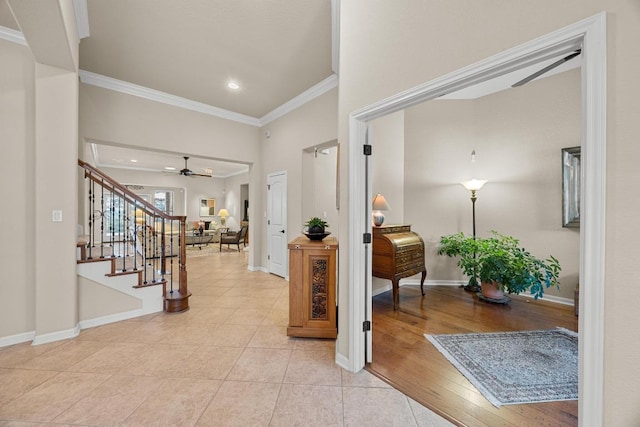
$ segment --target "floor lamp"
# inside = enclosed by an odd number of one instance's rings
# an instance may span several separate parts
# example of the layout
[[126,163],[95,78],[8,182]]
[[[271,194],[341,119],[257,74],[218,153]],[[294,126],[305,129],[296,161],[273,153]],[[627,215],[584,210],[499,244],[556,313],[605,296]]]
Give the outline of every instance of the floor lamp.
[[[477,192],[488,180],[484,180],[470,179],[472,180],[465,181],[461,183],[465,188],[471,192],[472,212],[473,235],[473,239],[476,240],[476,230],[475,207],[475,203],[477,199]],[[465,290],[476,292],[480,291],[480,288],[478,284],[476,275],[474,270],[474,275],[470,279],[468,283],[465,287]],[[474,252],[474,259],[476,254]]]

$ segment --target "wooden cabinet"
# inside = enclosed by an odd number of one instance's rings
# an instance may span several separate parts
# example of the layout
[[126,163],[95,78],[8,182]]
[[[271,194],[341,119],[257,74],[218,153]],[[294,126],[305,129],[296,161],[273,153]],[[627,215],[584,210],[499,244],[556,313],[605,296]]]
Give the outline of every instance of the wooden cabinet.
[[321,241],[311,241],[305,236],[300,236],[289,243],[289,324],[287,330],[287,335],[297,337],[330,338],[336,338],[337,334],[336,309],[336,268],[338,243],[336,238],[328,237]]

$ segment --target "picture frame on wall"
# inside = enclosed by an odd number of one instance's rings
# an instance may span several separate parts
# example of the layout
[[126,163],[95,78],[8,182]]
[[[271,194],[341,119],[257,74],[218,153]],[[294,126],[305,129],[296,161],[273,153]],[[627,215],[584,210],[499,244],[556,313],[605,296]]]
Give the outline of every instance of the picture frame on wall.
[[210,217],[215,216],[216,209],[215,208],[216,201],[215,198],[205,198],[201,199],[200,198],[199,213],[200,217]]
[[581,146],[562,148],[562,188],[563,200],[562,204],[563,220],[563,227],[572,228],[580,228],[580,214],[581,160]]

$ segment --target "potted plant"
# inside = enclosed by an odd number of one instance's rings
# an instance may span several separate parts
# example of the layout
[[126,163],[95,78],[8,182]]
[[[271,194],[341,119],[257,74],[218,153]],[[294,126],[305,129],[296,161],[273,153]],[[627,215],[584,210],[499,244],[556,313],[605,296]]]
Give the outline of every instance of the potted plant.
[[321,240],[329,234],[325,230],[326,227],[330,227],[328,223],[322,219],[318,217],[311,217],[304,224],[307,229],[306,235],[313,240]]
[[492,230],[492,236],[487,238],[467,236],[461,233],[441,237],[438,254],[453,257],[459,257],[458,265],[466,276],[479,279],[482,285],[482,294],[489,299],[500,300],[503,296],[503,292],[512,293],[520,293],[529,290],[536,300],[543,296],[545,288],[552,286],[559,287],[559,274],[561,270],[558,260],[553,255],[543,261],[519,246],[519,241],[514,237],[502,235]]

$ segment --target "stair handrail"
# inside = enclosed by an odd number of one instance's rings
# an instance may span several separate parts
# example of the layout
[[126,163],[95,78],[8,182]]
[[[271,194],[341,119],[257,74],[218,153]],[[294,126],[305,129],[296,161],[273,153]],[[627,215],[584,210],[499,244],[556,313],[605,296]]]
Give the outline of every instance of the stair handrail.
[[[84,177],[89,179],[112,192],[118,191],[123,198],[133,202],[136,208],[141,210],[144,214],[150,217],[159,218],[169,221],[178,221],[179,225],[179,253],[178,257],[179,271],[179,294],[187,299],[190,294],[187,287],[186,254],[186,216],[169,215],[145,200],[114,179],[104,173],[90,164],[78,158],[78,165],[84,169]],[[166,301],[173,296],[169,295],[174,293],[172,277],[170,289],[167,292],[166,284],[163,284],[163,297],[165,298],[165,310],[167,305]],[[163,230],[160,232],[163,248],[165,243],[164,226],[163,221]],[[163,270],[165,260],[163,259]]]

